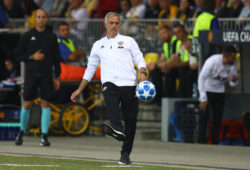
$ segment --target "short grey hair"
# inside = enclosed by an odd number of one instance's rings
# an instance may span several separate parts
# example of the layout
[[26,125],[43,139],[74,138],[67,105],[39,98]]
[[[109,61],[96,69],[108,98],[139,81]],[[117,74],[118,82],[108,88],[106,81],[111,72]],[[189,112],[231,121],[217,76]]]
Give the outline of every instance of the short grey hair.
[[105,21],[103,22],[108,23],[108,19],[113,16],[116,16],[120,18],[120,23],[122,19],[120,14],[119,14],[115,12],[109,12],[105,15],[105,19],[104,17]]

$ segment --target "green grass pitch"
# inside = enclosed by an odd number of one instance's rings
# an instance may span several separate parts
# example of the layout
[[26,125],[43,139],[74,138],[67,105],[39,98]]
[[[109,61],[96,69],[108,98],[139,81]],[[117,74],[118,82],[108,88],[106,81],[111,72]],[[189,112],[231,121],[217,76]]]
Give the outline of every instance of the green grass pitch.
[[179,170],[184,169],[182,170],[186,170],[188,169],[178,168],[165,167],[157,166],[152,166],[139,164],[125,165],[120,165],[117,163],[93,161],[80,160],[68,159],[48,158],[40,157],[15,156],[6,156],[0,155],[0,170],[99,170],[120,169],[125,170],[123,169],[134,170]]

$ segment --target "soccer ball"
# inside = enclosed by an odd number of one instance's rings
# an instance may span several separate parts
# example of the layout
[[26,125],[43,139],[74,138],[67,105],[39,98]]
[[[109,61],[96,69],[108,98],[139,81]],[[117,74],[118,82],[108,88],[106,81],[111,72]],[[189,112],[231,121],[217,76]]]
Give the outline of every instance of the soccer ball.
[[137,96],[139,100],[145,101],[149,101],[153,99],[154,98],[156,94],[156,90],[155,86],[152,82],[148,81],[143,81],[139,83],[136,88],[136,96]]

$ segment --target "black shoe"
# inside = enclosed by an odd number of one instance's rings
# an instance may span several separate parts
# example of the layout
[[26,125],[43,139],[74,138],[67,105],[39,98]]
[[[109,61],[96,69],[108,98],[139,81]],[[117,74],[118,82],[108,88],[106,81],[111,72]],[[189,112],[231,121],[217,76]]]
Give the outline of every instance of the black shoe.
[[129,157],[127,153],[123,154],[122,154],[119,162],[117,163],[120,164],[131,164],[130,158]]
[[50,146],[50,141],[49,143],[47,134],[42,134],[41,136],[40,145],[43,146]]
[[105,122],[102,123],[102,128],[105,134],[106,134],[113,137],[119,141],[124,141],[126,137],[124,133],[121,131],[114,129],[112,126]]
[[15,140],[15,144],[18,145],[22,145],[23,141],[22,137],[23,138],[24,131],[20,130],[17,135]]

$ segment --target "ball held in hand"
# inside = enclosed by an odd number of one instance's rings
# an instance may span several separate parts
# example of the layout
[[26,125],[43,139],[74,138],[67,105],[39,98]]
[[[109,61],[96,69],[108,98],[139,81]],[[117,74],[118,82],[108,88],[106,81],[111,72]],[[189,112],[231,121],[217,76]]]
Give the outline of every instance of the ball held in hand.
[[148,81],[143,81],[139,83],[136,88],[136,96],[137,96],[139,100],[145,101],[149,101],[153,99],[154,98],[156,94],[156,90],[155,86],[152,82]]

